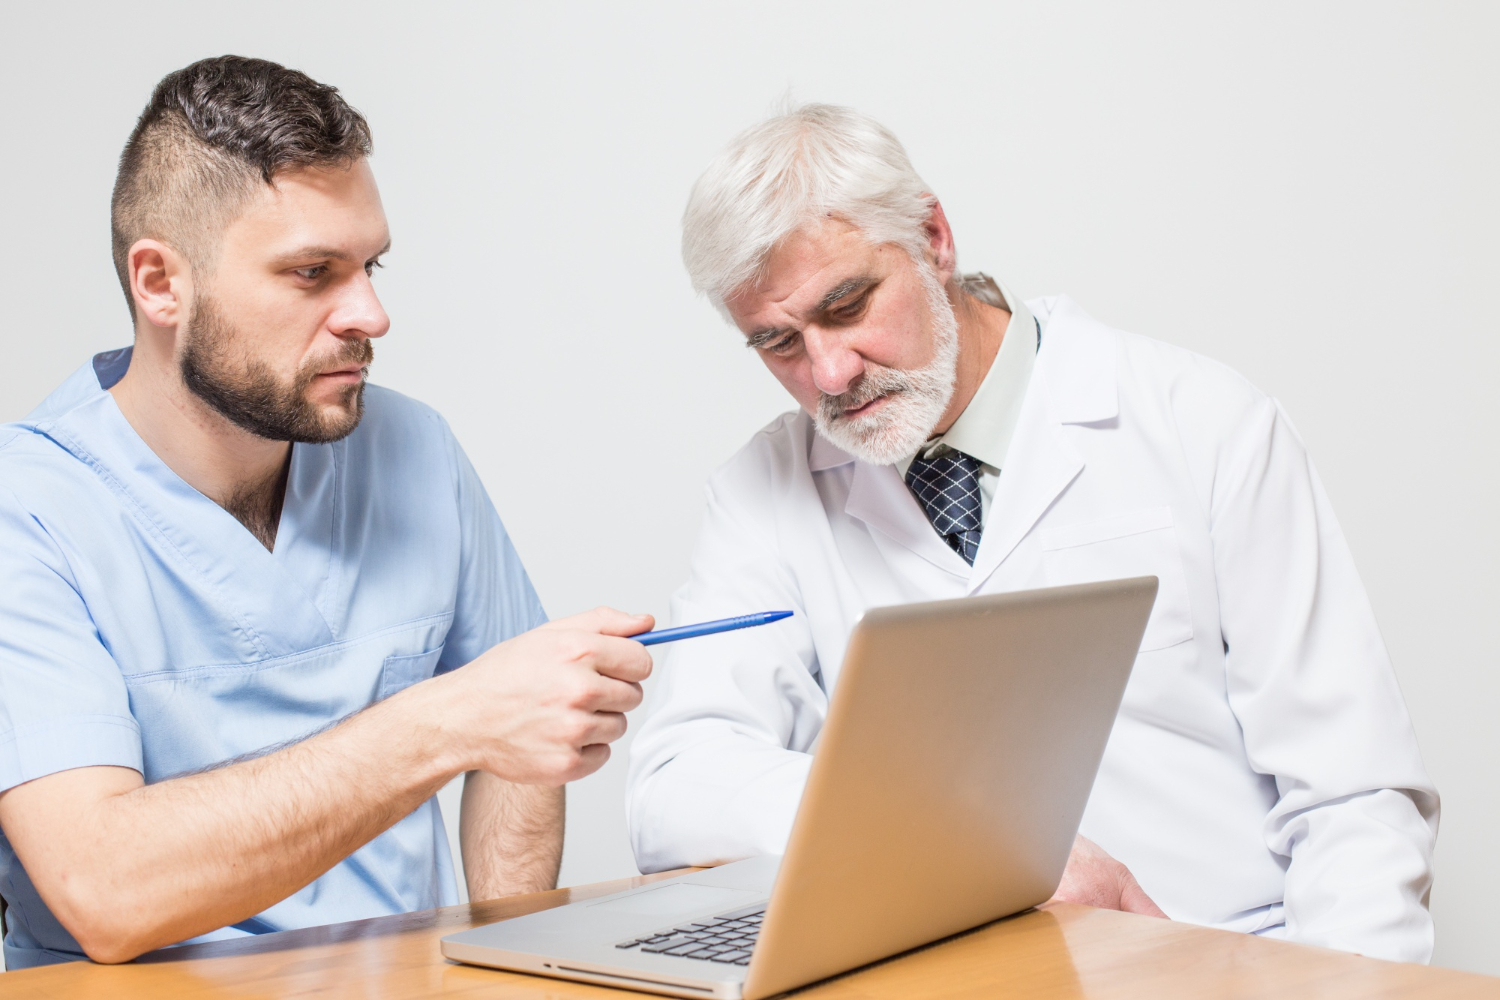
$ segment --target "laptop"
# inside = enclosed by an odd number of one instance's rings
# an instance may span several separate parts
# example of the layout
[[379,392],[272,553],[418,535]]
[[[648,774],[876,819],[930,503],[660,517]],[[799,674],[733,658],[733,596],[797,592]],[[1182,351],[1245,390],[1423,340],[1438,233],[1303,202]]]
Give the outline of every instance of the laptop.
[[1156,577],[1139,578],[872,609],[855,626],[785,853],[748,859],[444,936],[441,953],[460,962],[683,997],[763,998],[842,973],[1035,906],[1051,897],[1061,877],[1156,594]]

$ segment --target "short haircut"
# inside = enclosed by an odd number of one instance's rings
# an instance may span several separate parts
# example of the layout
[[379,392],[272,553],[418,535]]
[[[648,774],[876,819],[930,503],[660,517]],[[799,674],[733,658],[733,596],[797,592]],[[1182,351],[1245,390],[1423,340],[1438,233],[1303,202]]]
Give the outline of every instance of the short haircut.
[[211,270],[216,256],[216,238],[237,216],[260,182],[270,185],[279,171],[314,166],[347,166],[372,153],[372,141],[368,122],[331,87],[271,61],[234,56],[204,59],[165,76],[156,87],[122,152],[111,204],[112,251],[117,273],[134,319],[127,255],[131,246],[141,238],[157,239],[183,254],[195,269]]
[[694,287],[722,310],[725,297],[758,276],[767,258],[784,240],[817,219],[832,216],[855,226],[872,244],[895,244],[918,258],[929,244],[926,229],[936,199],[912,167],[906,152],[894,134],[872,118],[850,108],[821,104],[806,104],[773,117],[739,134],[714,161],[693,186],[683,218],[682,254]]

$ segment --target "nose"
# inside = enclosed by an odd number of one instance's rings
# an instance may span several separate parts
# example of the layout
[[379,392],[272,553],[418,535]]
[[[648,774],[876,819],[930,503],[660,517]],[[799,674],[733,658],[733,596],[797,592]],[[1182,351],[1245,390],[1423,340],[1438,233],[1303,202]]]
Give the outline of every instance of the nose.
[[329,330],[337,336],[350,337],[379,338],[389,332],[390,320],[377,296],[369,276],[361,272],[351,280],[329,320]]
[[811,363],[814,384],[822,394],[837,396],[843,393],[865,372],[865,361],[864,357],[843,342],[843,338],[836,333],[825,332],[811,327],[803,331],[804,348]]

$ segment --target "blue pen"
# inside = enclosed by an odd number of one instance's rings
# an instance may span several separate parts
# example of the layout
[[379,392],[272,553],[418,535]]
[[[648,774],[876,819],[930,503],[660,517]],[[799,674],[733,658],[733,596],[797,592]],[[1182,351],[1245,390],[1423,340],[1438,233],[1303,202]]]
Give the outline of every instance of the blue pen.
[[645,645],[649,645],[762,625],[777,621],[793,615],[793,611],[769,611],[644,633],[629,637]]

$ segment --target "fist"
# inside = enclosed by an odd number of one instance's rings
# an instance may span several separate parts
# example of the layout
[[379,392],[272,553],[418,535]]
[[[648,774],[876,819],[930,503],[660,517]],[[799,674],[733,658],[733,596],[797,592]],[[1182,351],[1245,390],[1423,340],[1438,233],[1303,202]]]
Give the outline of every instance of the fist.
[[1163,918],[1167,915],[1146,895],[1128,869],[1093,842],[1079,835],[1075,839],[1061,882],[1051,901],[1072,902],[1105,909],[1111,909]]
[[608,608],[599,609],[552,622],[493,647],[450,676],[449,704],[471,769],[487,771],[511,782],[556,786],[590,775],[609,759],[609,745],[626,731],[625,713],[641,704],[641,682],[651,673],[652,659],[644,646],[625,637],[651,629],[653,621],[650,615],[631,615]]

